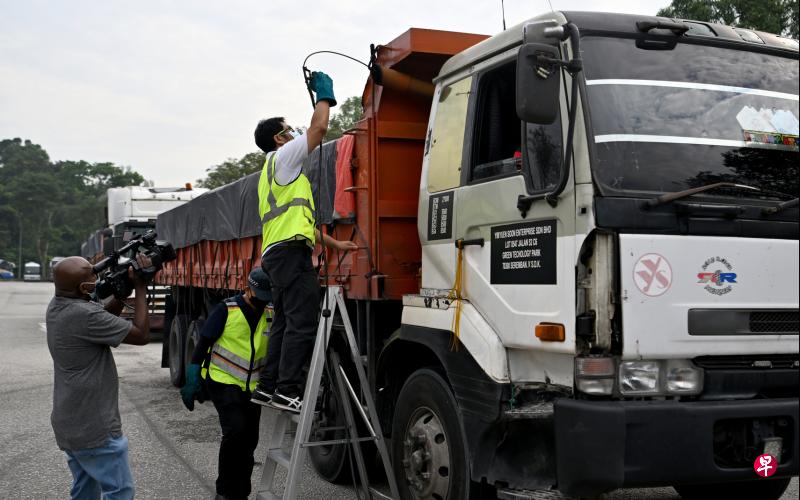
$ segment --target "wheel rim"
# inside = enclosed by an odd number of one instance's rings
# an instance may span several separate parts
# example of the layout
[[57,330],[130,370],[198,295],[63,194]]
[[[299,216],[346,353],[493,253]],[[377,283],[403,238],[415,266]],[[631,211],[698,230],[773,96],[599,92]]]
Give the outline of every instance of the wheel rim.
[[[332,397],[326,411],[318,411],[312,424],[312,428],[311,432],[314,437],[313,441],[319,441],[339,439],[343,436],[337,435],[335,430],[322,430],[335,425],[338,420],[338,408],[333,402]],[[314,449],[320,456],[325,456],[331,454],[336,445],[323,445],[315,446]]]
[[410,490],[415,499],[420,500],[434,499],[443,500],[447,498],[450,480],[450,457],[448,439],[440,420],[434,411],[426,407],[420,407],[415,410],[410,419],[404,435],[402,464]]

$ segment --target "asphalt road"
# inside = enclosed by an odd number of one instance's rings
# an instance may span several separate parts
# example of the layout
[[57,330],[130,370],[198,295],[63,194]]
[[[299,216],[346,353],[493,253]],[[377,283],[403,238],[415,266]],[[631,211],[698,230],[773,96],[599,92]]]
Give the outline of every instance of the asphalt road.
[[[52,283],[0,282],[0,429],[0,498],[17,499],[49,499],[68,498],[71,478],[64,455],[56,446],[49,420],[52,404],[52,362],[47,349],[43,314],[52,295]],[[216,413],[209,403],[199,405],[191,414],[183,407],[176,389],[169,384],[167,370],[160,368],[161,342],[141,347],[124,345],[114,350],[120,378],[120,409],[124,432],[130,440],[130,458],[139,499],[184,499],[213,498],[220,433]],[[307,462],[298,498],[334,500],[356,498],[352,488],[331,485],[318,478]],[[633,499],[679,499],[672,488],[619,490],[604,497],[610,500]],[[260,444],[256,452],[257,461],[262,457],[272,424],[273,411],[263,411]],[[796,477],[782,499],[798,499],[798,483]],[[257,469],[252,476],[255,484],[260,476]]]

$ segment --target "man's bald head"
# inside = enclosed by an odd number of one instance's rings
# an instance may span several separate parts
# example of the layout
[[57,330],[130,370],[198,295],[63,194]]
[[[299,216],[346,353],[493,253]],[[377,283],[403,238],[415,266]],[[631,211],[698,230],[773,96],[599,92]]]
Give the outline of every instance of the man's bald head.
[[57,296],[80,298],[84,297],[91,291],[81,290],[81,284],[93,282],[95,277],[92,269],[92,265],[84,258],[76,256],[72,256],[64,259],[54,266],[53,271],[53,278]]

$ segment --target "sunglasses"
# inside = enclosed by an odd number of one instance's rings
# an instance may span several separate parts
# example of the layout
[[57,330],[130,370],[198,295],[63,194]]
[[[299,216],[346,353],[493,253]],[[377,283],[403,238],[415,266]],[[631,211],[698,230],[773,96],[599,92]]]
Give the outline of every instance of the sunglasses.
[[295,129],[292,128],[294,127],[288,126],[287,127],[277,134],[275,135],[283,136],[287,135],[287,134],[295,132]]

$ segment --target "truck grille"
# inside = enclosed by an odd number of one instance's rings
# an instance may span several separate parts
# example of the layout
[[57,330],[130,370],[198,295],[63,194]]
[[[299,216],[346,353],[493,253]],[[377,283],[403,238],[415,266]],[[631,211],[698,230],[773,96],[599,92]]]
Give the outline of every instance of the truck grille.
[[705,356],[694,358],[695,364],[700,367],[709,370],[742,369],[797,369],[800,365],[800,356],[794,354],[776,355],[719,356]]
[[800,328],[800,324],[798,320],[800,313],[797,309],[711,309],[700,308],[688,310],[688,335],[794,335],[798,335]]
[[800,330],[800,312],[796,311],[754,311],[750,313],[749,323],[751,332],[756,333],[788,333],[797,334]]

